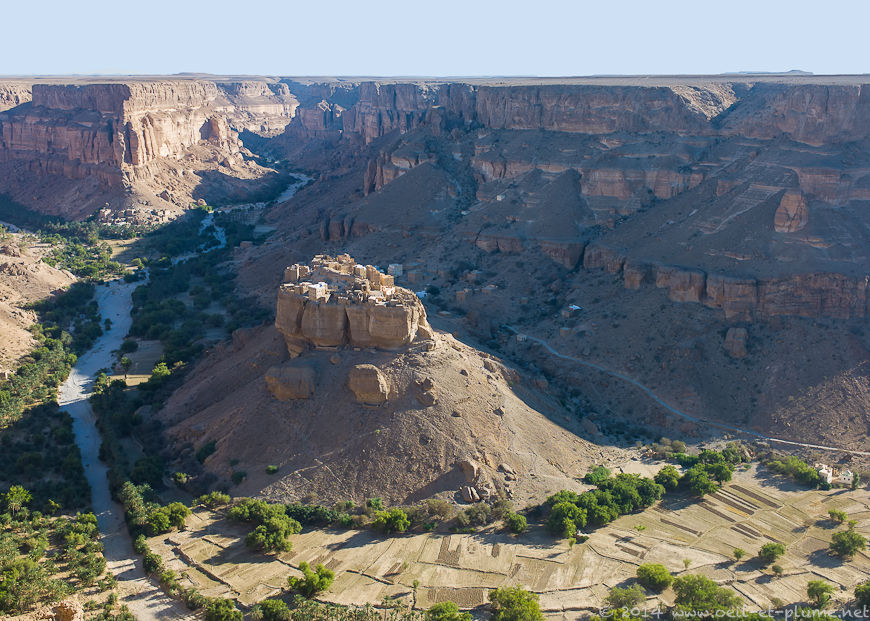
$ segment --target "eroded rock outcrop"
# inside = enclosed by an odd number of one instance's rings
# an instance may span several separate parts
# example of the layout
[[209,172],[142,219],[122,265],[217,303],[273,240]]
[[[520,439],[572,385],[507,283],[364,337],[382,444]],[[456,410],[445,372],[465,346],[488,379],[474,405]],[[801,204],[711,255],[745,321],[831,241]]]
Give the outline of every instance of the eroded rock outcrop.
[[265,379],[268,390],[278,399],[282,401],[300,399],[307,399],[314,394],[316,374],[313,368],[303,364],[289,364],[281,366],[272,367],[266,372]]
[[738,327],[730,327],[727,332],[724,340],[723,347],[731,358],[744,358],[747,354],[747,345],[748,333],[746,328]]
[[369,364],[360,364],[354,366],[350,371],[348,376],[347,385],[354,394],[357,402],[372,405],[377,405],[386,402],[390,395],[390,385],[388,380],[382,372],[376,366]]
[[359,265],[348,255],[333,257],[318,255],[310,265],[294,265],[285,270],[284,283],[279,290],[275,325],[284,337],[291,355],[297,355],[309,347],[336,347],[344,345],[394,350],[415,342],[432,339],[434,334],[427,321],[425,309],[415,294],[407,289],[395,286],[393,277],[382,273],[376,267]]
[[775,213],[774,228],[777,233],[793,233],[801,230],[806,226],[808,218],[808,211],[805,199],[800,191],[795,191],[791,190],[786,192],[783,196]]

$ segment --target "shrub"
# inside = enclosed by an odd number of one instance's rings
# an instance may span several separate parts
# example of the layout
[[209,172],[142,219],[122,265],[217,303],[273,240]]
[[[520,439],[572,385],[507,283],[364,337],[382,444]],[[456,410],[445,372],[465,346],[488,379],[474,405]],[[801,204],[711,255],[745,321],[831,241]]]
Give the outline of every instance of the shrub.
[[216,448],[216,441],[210,441],[198,449],[195,454],[196,458],[200,463],[204,463],[207,458],[215,452]]
[[161,572],[163,569],[163,564],[160,556],[151,552],[147,552],[144,556],[143,561],[143,569],[148,574],[155,574]]
[[462,527],[466,527],[470,525],[483,526],[490,522],[491,507],[485,503],[475,503],[467,508],[457,516],[457,523]]
[[668,570],[661,564],[641,564],[637,570],[637,576],[640,584],[654,591],[661,592],[673,583],[674,579]]
[[606,599],[606,603],[612,608],[625,608],[630,609],[636,607],[646,599],[645,591],[642,586],[636,584],[629,587],[623,588],[615,587],[611,590]]
[[764,544],[761,548],[758,555],[761,560],[766,564],[770,564],[776,561],[776,559],[785,554],[786,550],[784,544],[769,542],[771,543]]
[[133,546],[134,552],[140,555],[144,555],[148,550],[148,548],[144,534],[140,534],[133,540]]
[[510,532],[517,534],[521,534],[527,530],[527,519],[522,515],[515,513],[508,513],[504,520],[505,526]]
[[265,470],[267,474],[276,474],[279,470],[278,466],[272,465],[268,465]]
[[320,592],[327,590],[331,585],[335,576],[333,571],[326,568],[319,563],[313,571],[306,561],[301,561],[298,569],[304,574],[301,578],[297,577],[292,577],[288,578],[288,584],[290,588],[298,591],[305,597],[310,598]]
[[247,475],[246,471],[234,471],[231,476],[231,480],[235,485],[239,485],[246,479]]
[[209,493],[198,497],[195,501],[196,504],[204,505],[210,508],[229,504],[231,499],[228,494],[216,491],[213,491]]
[[367,499],[366,503],[366,507],[375,511],[380,511],[385,509],[382,499],[378,497],[374,497],[376,498],[371,498]]
[[583,482],[591,485],[598,486],[606,480],[610,478],[611,474],[610,470],[603,466],[597,466],[583,477]]
[[388,534],[395,532],[404,533],[411,524],[405,511],[399,508],[390,508],[392,509],[377,511],[371,525],[376,529]]
[[472,617],[470,613],[464,612],[460,612],[458,607],[454,602],[448,601],[435,604],[426,611],[424,617],[425,621],[472,621]]
[[454,506],[449,502],[442,499],[433,498],[426,501],[426,507],[430,516],[435,517],[443,521],[451,519],[454,514]]
[[516,587],[503,587],[490,592],[489,599],[491,604],[493,621],[543,621],[543,616],[540,610],[537,595],[518,586]]
[[819,486],[820,478],[817,471],[812,466],[800,459],[794,456],[787,456],[789,457],[769,460],[765,465],[776,472],[789,476],[795,480],[811,487]]
[[846,531],[835,533],[832,538],[830,546],[830,550],[841,557],[848,558],[852,557],[855,553],[866,548],[866,540],[862,535],[852,529]]

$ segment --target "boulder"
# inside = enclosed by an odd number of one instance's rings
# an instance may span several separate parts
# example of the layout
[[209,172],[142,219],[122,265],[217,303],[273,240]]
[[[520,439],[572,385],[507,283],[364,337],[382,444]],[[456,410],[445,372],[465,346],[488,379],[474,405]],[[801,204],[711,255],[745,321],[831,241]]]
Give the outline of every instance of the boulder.
[[800,231],[806,226],[808,218],[808,211],[805,199],[800,191],[796,190],[788,190],[782,197],[774,217],[774,230],[779,233],[790,233]]
[[347,385],[354,394],[357,402],[368,404],[382,404],[388,400],[390,391],[389,382],[380,369],[370,364],[360,364],[354,366],[349,373]]
[[465,459],[458,462],[458,466],[465,477],[467,482],[471,483],[477,480],[480,472],[480,467],[476,462],[470,459]]
[[54,621],[83,621],[84,617],[84,611],[82,606],[77,600],[70,600],[62,601],[52,609]]
[[286,365],[278,367],[271,367],[267,372],[265,378],[268,390],[278,399],[282,401],[298,399],[306,399],[314,395],[315,373],[312,367],[305,365]]
[[471,486],[461,486],[460,491],[461,495],[464,501],[470,503],[475,503],[480,501],[480,496],[475,488]]
[[437,395],[434,381],[429,377],[415,381],[416,390],[416,397],[421,404],[427,407],[434,405],[437,401]]
[[514,475],[516,474],[515,470],[509,465],[506,463],[502,463],[498,465],[498,470],[507,474]]
[[728,354],[733,358],[744,358],[747,354],[747,345],[748,333],[746,328],[733,327],[728,329],[723,345]]

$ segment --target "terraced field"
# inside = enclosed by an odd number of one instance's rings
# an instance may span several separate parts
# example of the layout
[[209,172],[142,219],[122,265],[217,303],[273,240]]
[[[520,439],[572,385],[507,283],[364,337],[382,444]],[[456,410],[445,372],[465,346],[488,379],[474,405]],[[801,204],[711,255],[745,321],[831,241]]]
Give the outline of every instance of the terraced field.
[[[493,530],[471,534],[434,533],[384,538],[368,531],[307,531],[293,538],[294,551],[276,556],[251,554],[242,541],[247,530],[208,510],[196,511],[185,531],[153,538],[148,543],[173,568],[208,595],[234,597],[244,606],[278,594],[301,560],[324,564],[336,572],[336,580],[322,600],[345,604],[382,601],[384,597],[403,598],[421,608],[450,599],[469,609],[486,602],[489,588],[519,583],[540,594],[541,604],[550,619],[574,619],[600,607],[610,588],[632,582],[639,563],[662,563],[674,573],[701,573],[740,592],[749,607],[766,608],[772,605],[804,601],[807,581],[822,578],[842,587],[834,599],[848,600],[854,585],[870,577],[870,558],[863,552],[847,563],[828,555],[827,546],[836,527],[828,518],[828,509],[842,509],[858,522],[856,530],[870,536],[870,494],[865,490],[809,491],[753,468],[736,474],[732,483],[700,502],[677,494],[642,513],[626,516],[592,533],[588,542],[571,547],[538,529],[518,538]],[[784,569],[783,577],[774,577],[753,557],[764,542],[785,543],[788,553],[778,562]],[[748,552],[742,562],[734,562],[731,551],[739,546]],[[673,593],[668,591],[657,597],[667,604],[672,603]]]

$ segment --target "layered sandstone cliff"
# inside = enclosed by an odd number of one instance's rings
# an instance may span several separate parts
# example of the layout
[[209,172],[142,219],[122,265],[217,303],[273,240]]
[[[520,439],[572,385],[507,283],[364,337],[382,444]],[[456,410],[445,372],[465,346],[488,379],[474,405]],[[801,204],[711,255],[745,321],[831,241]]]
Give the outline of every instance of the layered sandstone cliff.
[[[280,133],[293,116],[298,103],[285,84],[254,81],[219,83],[201,80],[134,80],[125,82],[54,84],[38,82],[25,91],[11,83],[0,83],[0,119],[0,162],[7,165],[0,191],[10,193],[25,204],[70,216],[80,212],[70,205],[50,205],[45,196],[35,205],[27,191],[54,183],[55,190],[42,194],[67,194],[83,202],[82,187],[100,184],[107,199],[112,192],[127,190],[140,181],[155,197],[168,189],[167,195],[179,194],[168,202],[183,206],[193,198],[192,190],[200,181],[180,182],[185,173],[223,166],[228,177],[251,178],[264,174],[238,154],[244,150],[237,131],[253,131],[265,136]],[[89,195],[99,194],[99,188],[90,188]],[[97,195],[92,203],[102,206]]]

